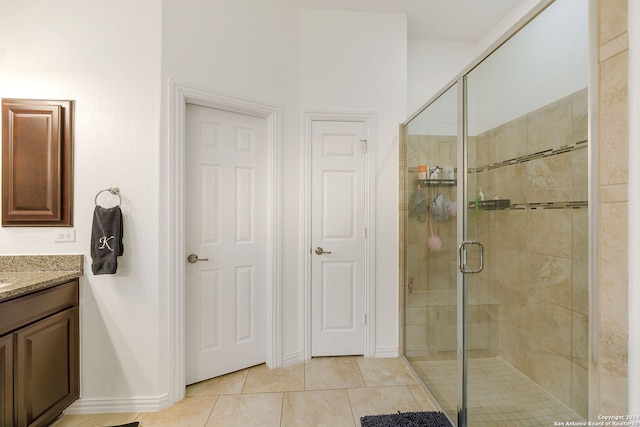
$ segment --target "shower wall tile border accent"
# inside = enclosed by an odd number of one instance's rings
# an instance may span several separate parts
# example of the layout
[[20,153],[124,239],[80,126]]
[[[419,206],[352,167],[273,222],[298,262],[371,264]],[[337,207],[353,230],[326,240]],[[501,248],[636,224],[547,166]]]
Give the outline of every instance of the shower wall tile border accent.
[[[516,164],[523,163],[542,158],[563,154],[587,147],[588,141],[584,140],[573,144],[554,149],[550,149],[535,153],[511,159],[504,160],[504,161],[474,168],[469,168],[467,173],[475,173],[482,172],[486,170],[492,170]],[[419,172],[417,167],[408,167],[406,172],[411,173]],[[457,167],[453,169],[457,174]]]
[[556,149],[550,149],[538,152],[492,164],[475,168],[469,168],[468,173],[476,173],[508,166],[516,164],[523,163],[538,159],[571,152],[575,150],[587,147],[588,141],[584,140],[570,145],[560,147]]
[[520,203],[512,204],[509,209],[567,209],[573,209],[588,208],[588,201],[570,201],[566,202],[542,202],[524,203]]

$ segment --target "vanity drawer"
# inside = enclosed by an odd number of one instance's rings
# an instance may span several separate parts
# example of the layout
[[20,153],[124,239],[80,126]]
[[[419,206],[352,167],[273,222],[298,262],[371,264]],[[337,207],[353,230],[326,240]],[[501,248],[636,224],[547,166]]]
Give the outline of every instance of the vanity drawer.
[[47,289],[23,296],[6,302],[0,303],[0,336],[20,328],[49,315],[59,312],[67,308],[78,305],[78,278],[72,281]]

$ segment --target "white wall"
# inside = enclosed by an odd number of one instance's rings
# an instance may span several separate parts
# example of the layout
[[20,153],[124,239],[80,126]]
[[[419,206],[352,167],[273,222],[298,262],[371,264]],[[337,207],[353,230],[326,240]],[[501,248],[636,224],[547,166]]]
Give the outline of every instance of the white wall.
[[306,111],[328,110],[334,112],[375,112],[376,126],[373,144],[376,151],[376,246],[375,255],[377,264],[376,275],[376,355],[392,355],[398,352],[398,300],[397,296],[398,264],[398,202],[397,198],[398,178],[398,125],[406,118],[406,59],[407,43],[406,16],[399,14],[390,14],[309,10],[301,10],[301,110]]
[[409,115],[413,114],[443,88],[451,82],[476,56],[476,45],[472,43],[440,41],[417,39],[408,39],[408,105],[407,110]]
[[[158,249],[159,235],[158,209],[159,195],[158,145],[160,127],[160,4],[155,0],[126,1],[72,0],[19,2],[0,0],[0,97],[75,99],[74,166],[75,177],[74,220],[76,242],[54,244],[52,228],[0,228],[0,254],[65,254],[80,253],[85,255],[85,274],[81,280],[81,393],[89,399],[98,401],[137,396],[160,396],[166,391],[166,376],[163,365],[165,355],[161,352],[160,305]],[[89,240],[96,192],[112,186],[120,186],[124,216],[124,255],[120,258],[117,275],[93,276],[90,267]],[[102,194],[101,201],[108,203],[109,195]]]
[[488,49],[494,48],[494,44],[513,28],[518,25],[519,21],[523,18],[536,7],[550,1],[556,1],[554,0],[522,0],[487,32],[481,39],[476,42],[475,51],[475,57],[485,56]]

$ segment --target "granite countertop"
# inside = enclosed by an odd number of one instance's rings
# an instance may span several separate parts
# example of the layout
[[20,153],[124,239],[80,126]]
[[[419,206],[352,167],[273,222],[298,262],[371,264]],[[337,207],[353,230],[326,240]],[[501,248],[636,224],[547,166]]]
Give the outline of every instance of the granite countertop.
[[79,277],[83,274],[83,255],[39,255],[35,256],[0,256],[0,301],[9,299],[57,285]]

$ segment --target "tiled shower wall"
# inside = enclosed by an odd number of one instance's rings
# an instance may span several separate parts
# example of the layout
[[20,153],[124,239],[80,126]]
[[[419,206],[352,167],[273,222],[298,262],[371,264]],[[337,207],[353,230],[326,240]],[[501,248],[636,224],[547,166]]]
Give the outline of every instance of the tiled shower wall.
[[588,410],[588,299],[587,120],[587,93],[585,89],[470,139],[469,144],[470,156],[475,158],[476,173],[470,173],[469,189],[482,188],[487,200],[496,197],[510,200],[512,209],[475,211],[469,213],[469,235],[483,242],[485,247],[485,271],[469,279],[469,287],[489,294],[499,302],[500,356],[586,419]]

